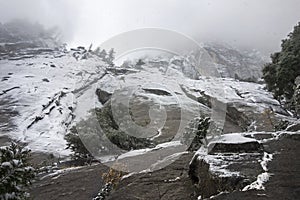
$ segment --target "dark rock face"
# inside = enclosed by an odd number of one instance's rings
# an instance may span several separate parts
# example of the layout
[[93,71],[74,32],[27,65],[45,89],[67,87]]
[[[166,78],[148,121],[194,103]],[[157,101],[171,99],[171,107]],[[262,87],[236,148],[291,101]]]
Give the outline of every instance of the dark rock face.
[[235,144],[217,143],[215,144],[210,152],[211,154],[218,153],[247,153],[260,152],[262,149],[262,145],[261,145],[257,142],[245,142],[247,143]]
[[[118,125],[114,119],[114,117],[112,113],[111,102],[110,100],[106,102],[106,103],[102,109],[96,109],[96,113],[97,119],[100,124],[103,130],[104,131],[100,133],[107,135],[106,136],[102,135],[101,138],[107,137],[110,142],[108,142],[107,146],[106,144],[102,144],[104,147],[109,149],[109,147],[112,143],[116,145],[120,148],[124,150],[140,149],[154,146],[153,142],[146,138],[138,138],[127,134],[121,130],[120,130]],[[112,148],[111,151],[115,151]]]
[[[44,199],[51,200],[58,200],[56,199],[65,200],[75,199],[78,200],[84,200],[91,199],[97,195],[99,189],[105,184],[102,178],[102,174],[108,171],[108,168],[105,166],[100,164],[100,165],[85,167],[55,174],[49,175],[48,176],[36,181],[32,186],[29,191],[33,199],[38,200]],[[42,176],[37,177],[42,178]]]
[[149,93],[152,93],[157,95],[168,96],[173,96],[168,92],[163,90],[157,89],[142,89],[145,91]]
[[[16,127],[16,125],[14,121],[13,122],[13,118],[19,115],[19,114],[16,110],[12,109],[6,105],[18,103],[9,97],[3,98],[3,96],[0,100],[0,115],[1,129],[1,133],[3,133],[11,131],[15,129]],[[3,135],[1,136],[4,136],[0,138],[2,138],[5,136]],[[0,95],[1,97],[1,92]],[[0,144],[2,144],[1,142]]]
[[[231,154],[222,154],[221,157],[215,156],[213,158],[217,160],[221,158],[225,161],[218,163],[209,163],[211,162],[216,162],[211,160],[206,160],[206,158],[202,158],[198,155],[195,155],[191,162],[189,170],[189,175],[191,179],[195,185],[197,194],[202,196],[202,198],[208,198],[221,192],[224,191],[230,192],[241,189],[255,180],[257,175],[262,171],[258,162],[258,161],[261,156],[260,154],[256,155],[245,155],[239,156]],[[220,174],[216,171],[212,170],[217,167],[220,167],[227,170],[229,174],[233,171],[233,175]],[[229,165],[224,168],[224,163]],[[235,174],[235,172],[239,172]]]
[[212,58],[212,61],[216,63],[221,76],[224,77],[229,77],[234,78],[238,80],[253,82],[257,82],[261,78],[263,65],[265,64],[266,60],[262,59],[258,52],[242,52],[230,46],[223,44],[217,44],[211,43],[209,44],[205,44],[204,48]]
[[120,68],[115,67],[114,67],[107,68],[107,71],[115,75],[122,75],[136,73],[136,71],[132,69],[128,69],[119,67]]
[[120,200],[118,199],[127,200],[149,199],[157,200],[155,199],[168,200],[182,199],[191,200],[196,200],[197,196],[194,191],[194,186],[188,175],[188,164],[191,159],[193,155],[191,153],[182,155],[178,160],[166,167],[160,170],[148,173],[133,174],[127,178],[123,179],[117,187],[113,192],[108,199],[111,200]]
[[300,137],[299,131],[293,134],[282,134],[278,140],[272,140],[264,144],[265,150],[271,153],[275,153],[274,157],[268,166],[268,172],[273,174],[270,179],[265,185],[265,190],[252,190],[244,192],[238,191],[231,193],[225,194],[221,194],[214,198],[218,200],[224,200],[241,199],[250,200],[257,199],[268,200],[297,199],[299,198],[300,192],[299,188],[300,184],[300,160],[294,158],[297,158],[299,154]]
[[[239,111],[237,107],[236,106],[232,104],[228,104],[227,106],[226,119],[227,124],[228,123],[235,124],[236,127],[234,128],[237,130],[233,130],[236,132],[236,131],[239,132],[246,131],[248,126],[250,125],[250,120],[243,112]],[[228,132],[231,132],[232,130],[229,129]],[[240,127],[240,131],[238,130]],[[226,128],[226,123],[225,126]],[[227,130],[226,131],[227,133]]]
[[208,147],[208,151],[201,149],[195,155],[191,162],[189,170],[189,174],[194,183],[197,187],[197,193],[203,197],[201,198],[207,198],[217,194],[223,191],[231,192],[233,191],[242,189],[256,180],[258,175],[263,172],[262,168],[260,165],[260,161],[264,155],[262,151],[263,149],[262,145],[256,140],[252,138],[247,138],[240,134],[225,134],[211,141]]
[[31,58],[37,55],[45,53],[53,52],[64,49],[65,50],[61,43],[57,37],[59,31],[54,29],[47,30],[41,25],[36,23],[34,24],[29,22],[25,20],[14,20],[8,23],[0,24],[0,59],[18,60],[26,58]]
[[103,104],[104,104],[110,99],[112,94],[108,92],[98,88],[96,91],[96,95],[97,95],[99,101]]
[[41,80],[45,82],[50,82],[49,79],[45,78]]
[[285,130],[289,131],[294,131],[292,132],[299,131],[300,129],[300,123],[296,123],[290,126]]

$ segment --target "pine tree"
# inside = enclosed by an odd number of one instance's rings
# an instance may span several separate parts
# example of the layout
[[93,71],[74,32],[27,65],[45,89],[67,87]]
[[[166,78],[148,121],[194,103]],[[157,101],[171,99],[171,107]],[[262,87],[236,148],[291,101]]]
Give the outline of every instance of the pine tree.
[[0,199],[11,200],[23,200],[29,198],[29,195],[25,190],[31,183],[35,175],[35,170],[29,165],[28,161],[30,157],[30,150],[27,150],[20,146],[14,143],[7,147],[1,147],[0,150]]
[[103,59],[101,60],[105,60],[107,57],[107,53],[105,49],[104,49],[100,52],[99,57]]
[[300,116],[300,76],[298,76],[295,81],[295,91],[293,97],[293,105],[295,110],[295,114],[298,119]]
[[293,31],[288,35],[287,39],[282,40],[281,48],[282,47],[280,52],[275,53],[271,55],[272,62],[266,65],[263,70],[263,77],[267,85],[267,89],[273,93],[275,98],[284,104],[288,109],[293,109],[292,103],[292,99],[294,95],[295,89],[295,81],[296,77],[300,75],[300,23],[296,26],[295,26]]
[[99,48],[101,47],[97,47],[93,52],[95,55],[100,56],[101,49]]
[[83,143],[75,127],[73,127],[70,129],[70,133],[68,133],[65,137],[65,138],[67,142],[67,149],[70,149],[73,153],[72,158],[75,160],[81,160],[90,161],[93,157],[89,151],[87,149]]
[[110,50],[108,54],[107,62],[112,65],[113,63],[114,58],[115,60],[115,52],[113,48],[111,49]]

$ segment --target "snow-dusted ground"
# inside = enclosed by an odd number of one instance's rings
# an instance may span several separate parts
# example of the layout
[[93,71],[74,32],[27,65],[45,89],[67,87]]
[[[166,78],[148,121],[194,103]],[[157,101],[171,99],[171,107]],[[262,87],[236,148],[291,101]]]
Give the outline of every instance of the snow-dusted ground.
[[153,148],[149,148],[137,150],[133,150],[123,154],[118,157],[118,159],[123,159],[129,157],[137,156],[138,155],[142,155],[149,152],[154,151],[156,151],[160,149],[171,147],[181,146],[183,145],[179,142],[181,141],[174,141],[170,142],[162,143]]
[[[70,153],[65,148],[65,144],[64,135],[75,117],[73,111],[81,100],[80,98],[83,94],[85,100],[92,97],[82,93],[81,89],[90,84],[90,81],[99,77],[103,71],[103,62],[94,58],[77,61],[72,56],[70,52],[69,54],[59,57],[52,55],[42,55],[32,58],[13,61],[11,60],[0,60],[0,73],[1,78],[7,75],[7,80],[1,82],[0,91],[4,91],[16,87],[15,89],[7,92],[2,92],[1,98],[7,98],[16,103],[10,105],[10,109],[18,111],[18,115],[12,119],[16,127],[12,132],[3,132],[14,139],[27,143],[28,147],[34,151],[39,151],[53,153],[57,155],[66,155]],[[82,111],[76,113],[76,117],[79,118],[86,113]],[[90,102],[84,105],[88,107],[84,111],[94,107]],[[0,105],[5,108],[8,105]],[[92,99],[91,102],[96,102]]]
[[241,144],[250,142],[254,142],[258,141],[252,138],[248,138],[243,136],[242,134],[238,133],[230,133],[232,134],[227,134],[219,136],[220,137],[215,138],[210,141],[209,146],[211,146],[217,143],[230,144]]
[[[228,78],[202,77],[197,80],[187,78],[184,73],[173,64],[167,64],[166,66],[144,65],[136,69],[131,69],[132,73],[117,75],[113,73],[106,74],[108,66],[95,56],[81,60],[76,60],[71,52],[61,56],[49,55],[42,55],[32,58],[17,60],[0,60],[0,78],[6,79],[0,84],[1,98],[9,98],[13,103],[9,105],[9,109],[18,111],[19,115],[11,119],[16,126],[15,131],[3,132],[13,138],[26,143],[34,151],[39,151],[53,153],[57,155],[66,155],[70,153],[65,147],[64,135],[74,123],[86,117],[89,110],[95,107],[101,106],[95,97],[95,89],[100,88],[111,93],[133,87],[133,91],[136,96],[143,96],[158,105],[160,114],[164,106],[177,105],[181,110],[184,121],[179,130],[182,132],[189,121],[204,111],[208,113],[212,111],[205,105],[199,103],[187,95],[186,91],[196,97],[200,96],[200,91],[225,103],[232,102],[240,102],[257,108],[258,113],[271,106],[279,107],[278,102],[273,99],[271,94],[265,91],[262,84],[241,82]],[[167,91],[171,95],[157,95],[150,92],[145,92],[146,89]],[[215,121],[220,120],[220,124],[224,123],[226,104],[223,111],[216,116]],[[154,138],[160,136],[163,124],[160,119],[155,121],[158,133]],[[158,113],[151,113],[154,117]],[[1,108],[8,105],[0,105]]]

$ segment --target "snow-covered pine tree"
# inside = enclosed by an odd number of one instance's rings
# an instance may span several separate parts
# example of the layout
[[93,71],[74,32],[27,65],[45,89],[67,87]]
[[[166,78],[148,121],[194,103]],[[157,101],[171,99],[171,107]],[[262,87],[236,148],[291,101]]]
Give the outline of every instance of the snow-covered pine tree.
[[35,175],[35,168],[31,167],[28,161],[30,157],[30,150],[26,149],[19,145],[12,142],[10,146],[0,147],[0,200],[24,200],[29,198],[29,194],[25,190],[31,183]]
[[99,56],[102,60],[106,60],[107,57],[107,53],[105,49],[104,49],[100,52]]
[[113,48],[111,49],[110,50],[108,54],[107,62],[111,65],[113,64],[113,60],[115,59],[115,52]]

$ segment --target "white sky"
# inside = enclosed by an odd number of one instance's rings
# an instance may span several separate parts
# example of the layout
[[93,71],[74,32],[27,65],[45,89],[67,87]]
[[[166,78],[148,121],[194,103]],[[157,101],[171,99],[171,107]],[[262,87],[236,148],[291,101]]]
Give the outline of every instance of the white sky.
[[120,33],[138,28],[151,27],[156,27],[169,29],[183,33],[199,41],[218,40],[241,47],[255,48],[264,52],[269,53],[279,49],[281,40],[290,32],[300,19],[300,0],[192,0],[0,0],[0,21],[4,22],[14,18],[25,18],[36,21],[48,26],[57,25],[61,27],[70,46],[79,45],[100,44],[111,37]]

